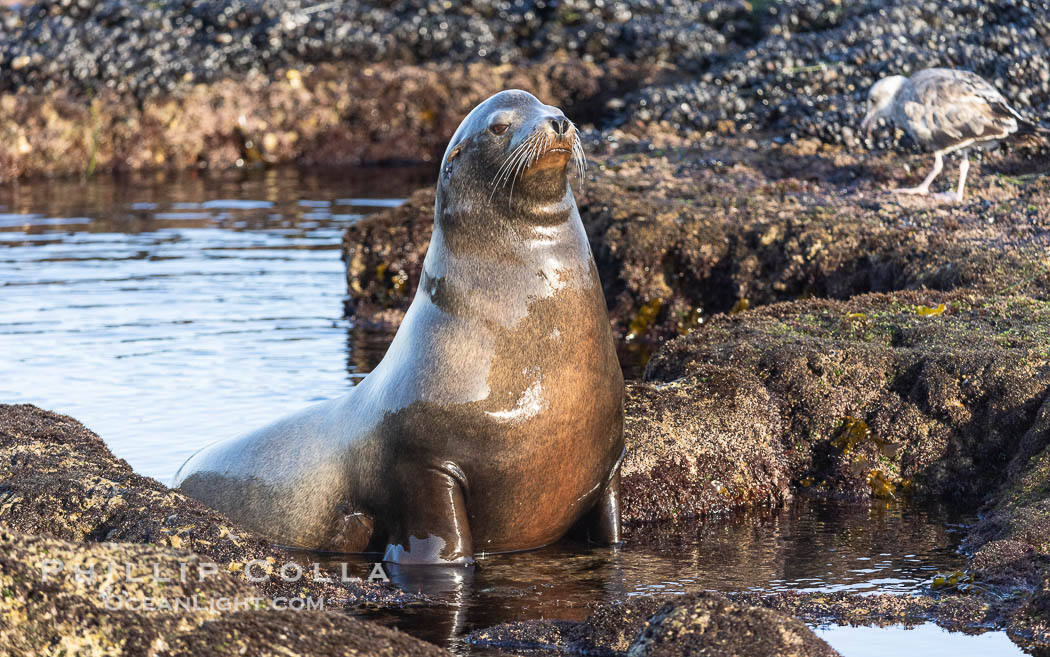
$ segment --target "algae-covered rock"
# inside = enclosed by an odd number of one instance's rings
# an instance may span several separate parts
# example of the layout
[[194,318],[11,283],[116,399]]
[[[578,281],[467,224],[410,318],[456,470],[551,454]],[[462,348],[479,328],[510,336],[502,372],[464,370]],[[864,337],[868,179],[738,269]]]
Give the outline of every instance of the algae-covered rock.
[[365,218],[349,226],[344,233],[342,257],[345,263],[348,289],[347,312],[359,322],[398,326],[414,294],[433,227],[434,201],[434,188],[418,190],[401,206]]
[[733,602],[717,594],[702,593],[668,597],[629,597],[624,600],[598,603],[584,622],[550,621],[531,621],[505,624],[473,632],[467,639],[473,644],[513,650],[551,650],[561,652],[602,655],[731,655],[764,657],[768,655],[801,656],[833,656],[838,654],[801,622],[778,611]]
[[151,544],[186,550],[208,558],[231,571],[242,571],[247,562],[262,561],[265,566],[257,566],[272,575],[274,568],[292,562],[303,564],[303,579],[292,583],[273,575],[258,585],[265,595],[292,597],[324,595],[350,605],[363,604],[400,605],[418,598],[389,585],[363,582],[317,582],[306,557],[295,557],[198,502],[153,480],[136,474],[125,461],[115,458],[99,437],[72,418],[27,405],[0,405],[0,526],[25,533],[79,542],[113,542]]
[[[1050,179],[1035,178],[1017,186],[989,176],[975,179],[968,203],[954,206],[891,197],[880,189],[901,183],[897,166],[885,157],[828,152],[801,158],[790,148],[736,138],[717,138],[698,148],[594,156],[585,185],[574,184],[581,215],[595,255],[616,337],[622,344],[657,346],[662,340],[693,331],[709,316],[739,308],[813,296],[846,299],[861,293],[924,289],[971,289],[989,295],[1008,293],[1045,298],[1050,292]],[[347,229],[343,255],[348,264],[349,307],[360,322],[378,315],[396,321],[412,297],[432,225],[433,195],[421,191],[404,207],[370,216]]]
[[622,468],[623,519],[630,523],[693,517],[737,508],[775,505],[789,497],[789,473],[782,443],[782,421],[764,385],[755,375],[717,367],[706,367],[685,377],[669,382],[628,384],[625,406],[625,437],[627,452]]
[[736,604],[717,594],[700,594],[668,602],[651,618],[627,652],[628,657],[672,657],[702,654],[714,657],[764,657],[768,655],[787,657],[831,657],[839,654],[800,621],[772,610]]
[[357,620],[338,613],[314,611],[285,611],[281,612],[241,612],[227,615],[202,625],[194,631],[179,634],[166,640],[170,648],[162,656],[181,657],[247,655],[262,657],[336,657],[452,657],[450,652],[399,631],[370,622]]
[[634,78],[648,74],[630,63],[610,62],[602,67],[558,54],[547,59],[519,66],[495,66],[484,63],[421,62],[413,65],[375,64],[362,68],[331,64],[292,66],[272,71],[181,85],[176,92],[144,98],[103,86],[86,96],[65,85],[37,92],[0,90],[0,181],[35,175],[88,175],[108,171],[202,168],[261,167],[278,164],[331,165],[438,160],[457,125],[476,104],[504,88],[524,88],[553,103],[578,108],[574,117]]
[[[792,481],[813,490],[852,497],[928,495],[947,498],[979,500],[1003,480],[1012,456],[1038,432],[1039,411],[1050,389],[1050,303],[1024,296],[993,296],[960,289],[950,293],[928,291],[862,295],[843,301],[814,299],[776,304],[732,316],[717,316],[689,335],[669,342],[652,359],[645,378],[652,384],[669,384],[719,366],[755,377],[781,420],[779,441]],[[916,311],[921,305],[946,306],[945,313],[928,317]]]
[[475,631],[468,636],[468,641],[475,645],[501,648],[507,650],[551,650],[561,652],[604,655],[625,653],[640,632],[646,625],[647,620],[665,604],[667,598],[644,596],[617,600],[597,602],[584,622],[538,620],[508,623]]
[[[211,605],[222,600],[252,600],[261,594],[246,582],[216,568],[208,577],[200,577],[203,565],[214,565],[197,555],[161,547],[121,543],[79,543],[36,537],[0,529],[0,654],[14,655],[75,654],[112,655],[147,654],[167,637],[221,616],[221,611]],[[140,605],[187,604],[177,612],[170,609],[135,611]]]
[[324,599],[314,597],[314,611],[297,610],[287,600],[268,598],[248,583],[199,555],[163,547],[122,543],[78,543],[25,535],[0,528],[0,655],[30,655],[191,656],[242,654],[296,656],[350,655],[384,657],[449,655],[445,651],[404,634],[333,611],[323,611]]

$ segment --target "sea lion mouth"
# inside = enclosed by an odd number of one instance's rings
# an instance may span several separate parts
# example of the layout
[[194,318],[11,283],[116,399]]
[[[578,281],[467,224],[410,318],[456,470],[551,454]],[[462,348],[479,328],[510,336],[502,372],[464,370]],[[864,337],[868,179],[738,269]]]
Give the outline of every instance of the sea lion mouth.
[[512,197],[516,181],[540,172],[566,168],[571,163],[582,181],[586,167],[586,159],[577,128],[570,123],[570,128],[566,135],[555,135],[543,129],[536,129],[506,156],[493,178],[490,202],[498,188],[509,186]]

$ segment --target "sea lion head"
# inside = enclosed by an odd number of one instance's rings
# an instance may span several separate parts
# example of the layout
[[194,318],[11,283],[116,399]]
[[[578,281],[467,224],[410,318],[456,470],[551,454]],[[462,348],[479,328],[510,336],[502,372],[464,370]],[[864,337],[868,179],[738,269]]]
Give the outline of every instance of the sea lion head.
[[585,160],[577,129],[559,108],[544,104],[531,94],[521,90],[504,90],[492,96],[474,108],[462,122],[451,139],[442,162],[438,195],[439,213],[442,205],[447,209],[452,201],[458,206],[468,202],[474,211],[482,206],[511,211],[517,215],[556,204],[572,194],[569,184],[570,163],[582,176]]

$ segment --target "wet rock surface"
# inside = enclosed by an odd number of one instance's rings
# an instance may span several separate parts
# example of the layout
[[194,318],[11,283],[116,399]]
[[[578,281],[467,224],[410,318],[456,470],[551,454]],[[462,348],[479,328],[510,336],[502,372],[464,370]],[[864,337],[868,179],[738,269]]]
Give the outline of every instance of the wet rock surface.
[[695,517],[745,507],[772,506],[783,502],[791,496],[789,463],[782,444],[783,424],[771,396],[758,378],[725,368],[710,367],[670,382],[628,383],[625,407],[625,436],[627,452],[622,468],[623,519],[627,524]]
[[260,591],[232,573],[220,571],[201,576],[206,559],[191,553],[158,546],[126,543],[77,543],[23,534],[0,528],[0,653],[14,655],[66,654],[175,656],[244,654],[261,655],[352,655],[393,657],[403,655],[448,655],[443,650],[402,633],[334,612],[273,610],[260,597]]
[[[921,198],[895,197],[884,189],[906,183],[900,157],[855,155],[815,143],[778,146],[775,142],[733,138],[716,138],[689,148],[596,157],[584,185],[576,184],[578,205],[597,261],[615,331],[624,344],[637,345],[644,354],[667,338],[692,331],[706,316],[755,305],[810,296],[844,299],[862,293],[927,288],[939,290],[967,288],[990,294],[1006,291],[1044,298],[1050,290],[1049,180],[1036,172],[1046,161],[1030,163],[1016,156],[999,156],[987,168],[1011,173],[975,175],[968,200],[958,205],[943,205]],[[344,239],[350,308],[358,319],[396,323],[412,297],[433,224],[433,192],[420,191],[403,207],[376,215],[349,228]],[[928,158],[905,159],[903,163],[926,167]]]
[[[340,582],[339,574],[318,570],[322,577],[334,578],[333,584],[316,580],[309,555],[293,555],[178,492],[134,473],[125,461],[115,458],[99,437],[72,418],[42,410],[30,405],[0,405],[0,526],[13,531],[91,545],[96,543],[147,544],[191,552],[234,573],[243,573],[246,564],[252,561],[251,576],[269,575],[258,586],[257,595],[303,598],[310,596],[327,598],[333,606],[398,606],[420,599],[387,584],[363,582]],[[302,580],[287,583],[278,570],[289,563],[299,563],[303,572]],[[348,573],[362,578],[368,573]]]
[[667,602],[648,622],[627,652],[630,657],[684,656],[702,653],[714,656],[755,656],[775,654],[787,657],[792,656],[833,657],[839,654],[800,621],[769,609],[737,605],[716,594],[699,594],[686,599]]
[[622,602],[599,604],[584,622],[542,621],[502,625],[472,633],[468,640],[473,644],[515,650],[547,650],[594,655],[665,656],[693,654],[755,656],[771,655],[832,657],[838,654],[799,620],[768,608],[735,603],[718,594],[702,593],[667,598],[653,597],[628,599]]

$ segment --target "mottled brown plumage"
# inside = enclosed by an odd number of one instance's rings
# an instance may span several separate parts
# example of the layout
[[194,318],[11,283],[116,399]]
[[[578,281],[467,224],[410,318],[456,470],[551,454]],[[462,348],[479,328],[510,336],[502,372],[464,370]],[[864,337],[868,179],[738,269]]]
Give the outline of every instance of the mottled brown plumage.
[[884,78],[875,84],[869,92],[869,111],[861,126],[868,131],[879,117],[888,118],[905,130],[920,145],[935,152],[934,170],[918,187],[894,190],[901,193],[926,194],[932,182],[942,169],[944,155],[958,151],[964,152],[957,191],[945,196],[950,200],[962,200],[969,164],[966,151],[971,148],[993,149],[999,141],[1017,132],[1021,126],[1029,123],[1007,101],[993,85],[972,72],[941,68],[932,68],[920,71],[909,78],[898,76]]

